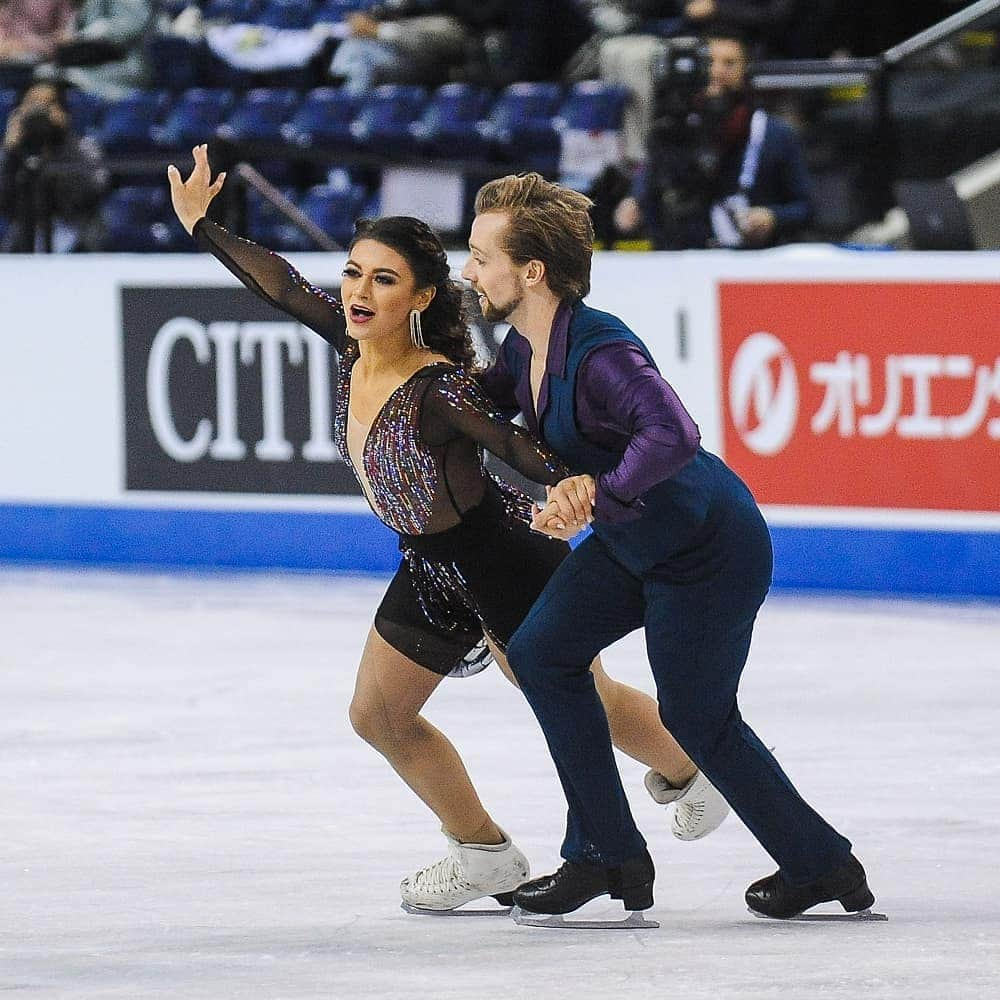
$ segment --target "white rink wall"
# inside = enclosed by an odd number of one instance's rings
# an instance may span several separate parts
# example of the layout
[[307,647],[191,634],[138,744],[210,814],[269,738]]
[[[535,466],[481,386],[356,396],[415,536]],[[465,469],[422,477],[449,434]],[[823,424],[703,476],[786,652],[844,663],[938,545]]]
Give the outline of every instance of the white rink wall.
[[[590,304],[621,315],[645,341],[701,427],[704,447],[721,454],[746,480],[764,506],[776,544],[776,585],[803,588],[1000,596],[1000,292],[996,254],[861,253],[824,247],[794,247],[761,253],[609,254],[596,257]],[[322,340],[256,300],[217,263],[203,255],[8,258],[0,261],[4,305],[0,358],[0,560],[385,571],[396,561],[395,541],[367,510],[331,443],[333,358]],[[318,254],[291,258],[310,280],[335,288],[344,258]]]

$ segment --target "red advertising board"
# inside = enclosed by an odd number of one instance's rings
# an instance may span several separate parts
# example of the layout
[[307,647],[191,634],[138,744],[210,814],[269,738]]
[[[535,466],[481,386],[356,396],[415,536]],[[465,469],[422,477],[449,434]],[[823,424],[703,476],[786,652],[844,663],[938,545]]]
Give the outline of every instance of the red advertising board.
[[744,477],[760,502],[768,504],[958,511],[1000,511],[1000,283],[867,282],[725,282],[720,284],[720,319],[723,368],[724,450],[726,461]]

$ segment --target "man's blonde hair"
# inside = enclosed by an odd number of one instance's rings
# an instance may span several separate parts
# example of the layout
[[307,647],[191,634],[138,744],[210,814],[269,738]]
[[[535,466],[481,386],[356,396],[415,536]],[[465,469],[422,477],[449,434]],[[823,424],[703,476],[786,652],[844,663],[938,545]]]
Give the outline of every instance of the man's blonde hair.
[[477,215],[492,212],[507,212],[510,221],[503,238],[503,248],[516,264],[523,265],[532,260],[540,260],[545,264],[547,286],[561,298],[582,298],[589,293],[594,233],[589,211],[594,203],[585,195],[549,181],[536,172],[498,178],[483,185],[476,196],[475,211]]

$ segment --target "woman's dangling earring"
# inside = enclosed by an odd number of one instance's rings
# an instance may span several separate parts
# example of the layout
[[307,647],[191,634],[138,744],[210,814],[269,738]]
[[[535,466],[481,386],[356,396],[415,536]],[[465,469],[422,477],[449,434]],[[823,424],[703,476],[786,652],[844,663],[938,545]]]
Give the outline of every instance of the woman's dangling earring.
[[412,343],[415,348],[427,350],[428,346],[424,339],[421,324],[421,312],[417,309],[412,309],[409,315],[410,333]]

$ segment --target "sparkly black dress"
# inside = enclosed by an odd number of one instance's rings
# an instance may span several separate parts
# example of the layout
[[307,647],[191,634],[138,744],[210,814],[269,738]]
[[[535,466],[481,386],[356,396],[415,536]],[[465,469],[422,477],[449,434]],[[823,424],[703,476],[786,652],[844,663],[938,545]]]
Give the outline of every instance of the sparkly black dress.
[[[568,550],[568,546],[528,530],[530,500],[484,471],[484,447],[533,482],[552,485],[570,473],[560,461],[526,432],[503,418],[462,368],[439,362],[421,368],[391,394],[365,436],[362,454],[364,477],[358,476],[375,514],[399,535],[403,559],[375,615],[375,628],[389,644],[417,663],[437,673],[449,674],[486,633],[503,648]],[[360,353],[357,342],[347,335],[342,305],[336,298],[308,283],[287,261],[263,247],[237,237],[204,218],[193,229],[198,246],[212,253],[252,291],[325,338],[339,354],[334,434],[341,456],[357,475],[347,444],[351,370]]]

